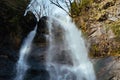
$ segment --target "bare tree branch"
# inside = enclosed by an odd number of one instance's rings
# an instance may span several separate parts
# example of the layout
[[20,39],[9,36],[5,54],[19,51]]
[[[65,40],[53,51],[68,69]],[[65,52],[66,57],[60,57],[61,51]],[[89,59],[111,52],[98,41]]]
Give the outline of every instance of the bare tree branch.
[[[62,7],[58,1],[58,0],[55,1],[51,0],[50,1],[51,3],[57,6],[63,10],[70,16],[72,15],[66,10],[66,9]],[[65,2],[66,5],[69,11],[69,6],[67,2]],[[72,2],[69,0],[70,4]]]
[[69,11],[70,9],[68,2],[65,0],[65,3],[68,9]]

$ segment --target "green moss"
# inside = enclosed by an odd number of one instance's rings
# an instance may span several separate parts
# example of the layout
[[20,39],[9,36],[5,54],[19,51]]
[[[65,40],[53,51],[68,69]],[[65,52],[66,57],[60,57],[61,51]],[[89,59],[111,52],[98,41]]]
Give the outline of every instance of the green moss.
[[95,57],[99,54],[99,50],[98,45],[94,44],[95,45],[91,45],[90,51],[90,55],[91,57]]
[[81,0],[80,3],[74,1],[71,5],[71,15],[75,16],[79,16],[83,9],[84,10],[86,7],[90,6],[93,1],[94,0]]
[[84,8],[86,5],[90,5],[93,1],[94,0],[81,0],[80,7],[80,8]]
[[120,38],[120,24],[115,24],[111,27],[116,36],[116,37]]
[[71,5],[71,15],[73,16],[77,15],[78,16],[80,12],[80,10],[77,5],[76,2],[73,2]]

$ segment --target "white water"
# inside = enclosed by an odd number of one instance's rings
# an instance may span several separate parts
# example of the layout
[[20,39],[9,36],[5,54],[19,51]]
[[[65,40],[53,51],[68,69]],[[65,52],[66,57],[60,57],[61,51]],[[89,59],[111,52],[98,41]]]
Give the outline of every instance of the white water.
[[34,30],[30,32],[24,41],[20,49],[19,55],[20,53],[19,59],[16,65],[16,69],[17,71],[16,76],[14,80],[23,80],[24,78],[24,76],[26,72],[29,67],[27,64],[27,60],[26,62],[27,56],[28,56],[31,49],[32,42],[35,36],[37,27],[37,25]]
[[[47,68],[48,72],[49,71],[51,79],[49,80],[96,80],[94,71],[93,66],[88,57],[88,51],[85,45],[85,42],[83,38],[82,37],[81,33],[71,21],[69,20],[62,19],[62,20],[59,18],[51,18],[48,20],[49,36],[48,38],[47,38],[49,42],[48,54],[46,59],[47,63],[46,62]],[[57,32],[58,33],[60,32],[54,31],[54,27],[57,27],[62,29],[62,34],[61,32],[59,33],[63,35],[61,36],[56,36]],[[56,39],[60,37],[64,38],[62,40],[64,41],[59,41],[58,43],[58,39]],[[66,55],[65,59],[60,58],[62,57],[59,55],[62,55],[64,57]],[[54,22],[55,20],[57,23],[53,25],[52,25]],[[65,61],[71,61],[71,64],[68,62]],[[62,53],[63,51],[65,52],[64,54]],[[60,61],[61,59],[63,60],[61,61]],[[58,59],[55,58],[57,57]]]
[[[39,22],[40,17],[44,16],[48,16],[47,25],[48,25],[49,35],[47,35],[46,39],[47,39],[49,44],[46,57],[46,66],[48,73],[49,71],[50,76],[50,80],[96,80],[95,74],[94,71],[93,66],[88,57],[88,51],[85,45],[85,42],[82,36],[81,31],[79,31],[75,25],[71,20],[71,19],[65,11],[58,7],[52,4],[51,4],[49,0],[31,0],[31,3],[29,4],[27,9],[25,15],[27,12],[28,11],[32,11],[33,13],[36,17]],[[58,0],[61,6],[67,11],[69,11],[67,7],[66,8],[64,1],[66,0]]]

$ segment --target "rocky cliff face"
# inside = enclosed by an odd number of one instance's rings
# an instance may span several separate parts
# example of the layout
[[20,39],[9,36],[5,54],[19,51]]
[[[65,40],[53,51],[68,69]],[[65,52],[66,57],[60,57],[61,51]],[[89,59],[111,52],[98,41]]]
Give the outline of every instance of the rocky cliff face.
[[119,80],[120,78],[120,66],[119,68],[120,64],[120,58],[116,57],[107,57],[103,58],[93,59],[93,61],[94,65],[97,78],[97,80]]
[[[34,28],[37,23],[35,16],[32,13],[28,12],[27,16],[24,16],[24,12],[28,3],[28,0],[23,0],[19,1],[15,0],[10,1],[8,0],[1,0],[0,3],[0,11],[1,9],[0,16],[0,80],[13,80],[14,76],[15,78],[16,70],[15,72],[16,63],[19,57],[19,50],[22,43],[30,31],[34,29]],[[39,25],[37,32],[37,33],[36,37],[35,35],[34,46],[36,45],[37,47],[36,49],[35,47],[33,48],[37,51],[38,50],[37,48],[40,47],[44,48],[45,39],[43,35],[43,34],[45,31],[45,30],[43,25],[45,24],[45,20],[40,20]],[[43,55],[37,55],[29,58],[32,59],[32,61],[37,62],[33,64],[32,62],[29,64],[37,65],[40,63],[37,63],[39,59],[37,58],[40,58],[40,61]],[[36,71],[36,73],[36,74],[42,70],[31,69],[28,71],[34,70],[32,71]],[[43,49],[40,51],[44,51],[42,53],[45,51]],[[42,43],[44,45],[39,45]],[[35,56],[39,56],[37,57]],[[28,80],[30,80],[29,78]],[[37,71],[38,70],[38,72]]]
[[[101,56],[120,56],[120,0],[90,0],[93,2],[86,4],[88,5],[82,5],[84,6],[82,10],[81,8],[80,16],[76,16],[74,19],[78,27],[82,29],[84,34],[88,39],[88,40],[91,44],[90,48],[90,52],[92,56],[100,57]],[[84,0],[86,1],[88,0]]]
[[[120,0],[90,0],[93,2],[91,3],[86,4],[88,5],[84,5],[83,9],[81,9],[80,16],[78,16],[74,17],[74,21],[75,21],[78,28],[82,29],[83,33],[84,33],[83,35],[87,37],[89,44],[90,42],[90,55],[94,57],[103,57],[105,58],[102,58],[94,59],[95,65],[96,75],[98,80],[119,80],[120,78],[120,71],[119,67],[120,63],[120,59],[118,57],[104,57],[106,56],[120,56]],[[88,0],[84,0],[86,1]]]

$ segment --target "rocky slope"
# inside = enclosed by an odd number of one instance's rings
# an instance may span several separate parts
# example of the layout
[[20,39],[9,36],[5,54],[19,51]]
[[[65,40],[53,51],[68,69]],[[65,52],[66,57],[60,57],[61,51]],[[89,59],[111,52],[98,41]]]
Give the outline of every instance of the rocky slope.
[[103,58],[99,58],[95,59],[92,60],[94,64],[95,72],[96,72],[97,80],[119,80],[120,78],[120,58],[116,57],[107,57]]
[[[89,3],[86,3],[88,4],[81,6],[83,7],[79,13],[79,16],[75,16],[74,19],[74,20],[79,28],[83,30],[83,32],[86,37],[91,45],[90,48],[91,49],[90,51],[91,55],[95,57],[96,55],[96,57],[99,56],[97,57],[104,56],[120,56],[120,0],[89,0],[93,2]],[[83,2],[86,1],[88,0],[84,0]]]
[[[120,0],[90,0],[93,2],[86,4],[88,5],[82,5],[84,6],[82,10],[81,8],[80,16],[78,16],[74,17],[74,21],[75,21],[78,27],[78,28],[82,29],[82,30],[84,34],[82,35],[86,36],[87,39],[90,44],[89,46],[90,48],[90,55],[94,57],[93,61],[96,73],[97,79],[98,80],[119,80],[120,78],[120,58],[119,60],[120,54]],[[109,56],[118,56],[116,57],[107,57]],[[83,1],[88,1],[86,0],[85,0]],[[102,57],[104,58],[99,58]],[[95,58],[96,57],[98,58]]]

